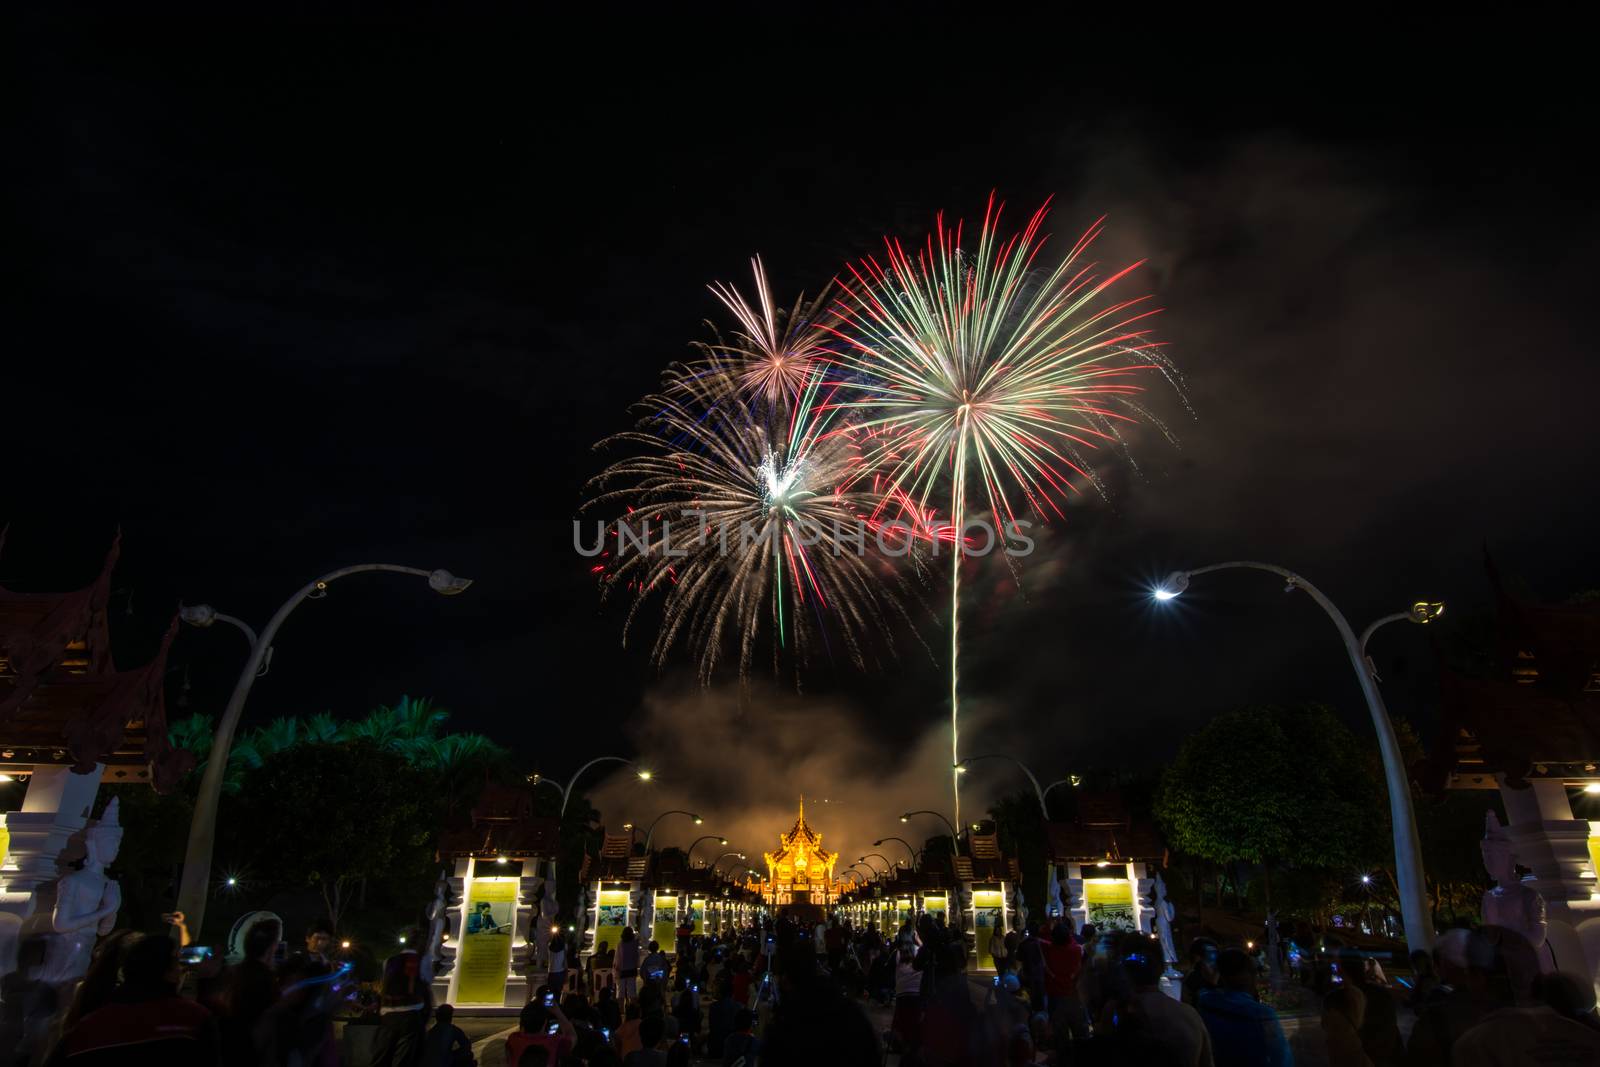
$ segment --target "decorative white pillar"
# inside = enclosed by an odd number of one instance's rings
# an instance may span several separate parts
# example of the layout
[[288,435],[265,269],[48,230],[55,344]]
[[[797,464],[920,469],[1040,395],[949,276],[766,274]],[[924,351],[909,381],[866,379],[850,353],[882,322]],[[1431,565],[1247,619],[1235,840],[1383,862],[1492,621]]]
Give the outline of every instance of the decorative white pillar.
[[1573,817],[1565,783],[1557,779],[1536,779],[1522,789],[1508,788],[1502,774],[1496,777],[1509,822],[1504,831],[1517,862],[1533,872],[1523,882],[1543,896],[1547,915],[1546,948],[1540,952],[1542,969],[1586,974],[1600,992],[1600,892],[1588,846],[1590,822]]
[[37,766],[30,778],[21,809],[0,816],[10,836],[8,855],[0,874],[2,909],[21,916],[14,904],[31,896],[33,889],[60,876],[58,862],[72,837],[85,828],[99,788],[103,766],[97,765],[90,774],[74,774],[65,766]]

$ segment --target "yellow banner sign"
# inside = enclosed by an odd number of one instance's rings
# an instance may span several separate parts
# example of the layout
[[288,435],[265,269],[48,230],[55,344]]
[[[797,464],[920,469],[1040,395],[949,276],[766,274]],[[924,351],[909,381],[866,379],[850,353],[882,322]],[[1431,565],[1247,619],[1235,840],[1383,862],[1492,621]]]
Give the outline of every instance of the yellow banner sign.
[[1003,938],[1005,934],[1003,893],[995,889],[973,892],[977,964],[979,969],[989,970],[994,968],[994,962],[990,948],[991,941],[995,933],[999,932]]
[[615,951],[620,944],[623,929],[629,925],[629,890],[601,890],[597,907],[596,932],[594,945],[597,952],[603,941],[608,951]]
[[473,878],[469,885],[461,940],[456,962],[457,984],[455,999],[457,1004],[503,1005],[508,977],[515,923],[518,878]]

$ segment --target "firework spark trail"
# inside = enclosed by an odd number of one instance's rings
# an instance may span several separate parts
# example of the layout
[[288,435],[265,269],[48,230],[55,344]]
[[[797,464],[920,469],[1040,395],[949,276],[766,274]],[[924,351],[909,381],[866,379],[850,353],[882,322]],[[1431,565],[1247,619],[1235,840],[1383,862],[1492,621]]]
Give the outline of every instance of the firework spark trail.
[[939,486],[947,484],[952,530],[950,653],[952,784],[956,824],[959,828],[959,619],[960,565],[970,507],[968,475],[974,472],[989,513],[998,522],[1018,521],[1008,483],[1031,511],[1046,519],[1079,479],[1100,487],[1083,457],[1086,451],[1121,438],[1117,424],[1144,420],[1136,376],[1151,370],[1176,378],[1145,326],[1147,297],[1109,300],[1108,292],[1140,264],[1102,276],[1085,256],[1103,227],[1096,221],[1052,270],[1035,269],[1048,202],[1018,232],[1002,238],[999,227],[1003,207],[990,196],[974,253],[965,250],[962,223],[948,230],[941,215],[923,247],[912,254],[897,240],[886,238],[883,264],[873,256],[848,267],[833,309],[830,379],[839,393],[827,403],[848,412],[849,425],[835,432],[853,435],[859,446],[858,477],[871,476],[883,508],[903,508],[921,517]]
[[[847,437],[831,432],[835,412],[818,400],[826,395],[822,376],[816,373],[788,400],[793,406],[781,424],[762,416],[735,366],[709,362],[669,368],[661,392],[642,401],[643,416],[637,429],[603,441],[638,452],[611,465],[590,484],[594,495],[585,509],[616,512],[643,547],[612,555],[601,568],[607,588],[627,587],[633,594],[624,635],[646,602],[661,598],[663,616],[651,654],[660,665],[679,642],[694,650],[701,682],[708,685],[731,629],[739,634],[739,675],[747,680],[764,614],[774,631],[774,670],[788,648],[796,668],[811,657],[816,642],[831,650],[830,631],[841,638],[851,661],[864,670],[872,646],[893,647],[889,617],[905,621],[904,582],[856,538],[877,502],[870,493],[850,487],[857,459]],[[686,513],[697,517],[693,531],[686,534]]]

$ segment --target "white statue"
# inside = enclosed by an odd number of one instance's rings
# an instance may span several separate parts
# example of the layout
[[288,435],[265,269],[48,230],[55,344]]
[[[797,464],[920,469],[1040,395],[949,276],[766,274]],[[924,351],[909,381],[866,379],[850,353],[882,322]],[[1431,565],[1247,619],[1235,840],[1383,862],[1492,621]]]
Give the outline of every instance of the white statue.
[[1167,973],[1176,973],[1174,965],[1178,959],[1172,932],[1172,922],[1176,916],[1175,906],[1168,900],[1166,887],[1162,875],[1157,872],[1154,882],[1154,901],[1155,923],[1166,967]]
[[436,894],[428,909],[429,926],[427,942],[423,949],[421,959],[421,973],[424,980],[430,982],[434,979],[436,971],[435,961],[440,953],[447,919],[449,891],[450,882],[448,876],[442,873],[436,884]]
[[57,882],[56,898],[51,920],[45,960],[39,974],[40,980],[58,984],[73,983],[82,979],[90,962],[93,948],[99,936],[111,933],[122,901],[118,882],[105,876],[105,867],[115,859],[122,840],[122,829],[119,823],[119,800],[113,797],[99,821],[84,831],[86,854],[82,869],[63,876]]
[[1518,932],[1536,950],[1544,944],[1546,937],[1546,906],[1541,894],[1522,883],[1516,874],[1516,866],[1511,844],[1493,810],[1486,813],[1486,828],[1481,847],[1486,870],[1497,885],[1485,892],[1481,901],[1484,924],[1503,927]]
[[1046,912],[1048,916],[1058,917],[1064,914],[1060,883],[1056,877],[1053,865],[1047,873],[1047,889],[1048,895]]

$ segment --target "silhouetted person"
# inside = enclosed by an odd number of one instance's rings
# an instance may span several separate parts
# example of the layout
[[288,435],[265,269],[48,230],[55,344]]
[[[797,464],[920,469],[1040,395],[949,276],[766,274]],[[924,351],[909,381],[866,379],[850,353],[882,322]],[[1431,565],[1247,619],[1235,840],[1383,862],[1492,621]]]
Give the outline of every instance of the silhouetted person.
[[104,1005],[89,1012],[64,1035],[49,1063],[73,1067],[125,1067],[130,1064],[159,1064],[165,1067],[211,1067],[220,1063],[217,1028],[209,1011],[198,1003],[179,996],[176,989],[180,974],[175,942],[164,936],[134,936],[125,942],[120,955],[121,980]]
[[1275,1010],[1260,1002],[1256,988],[1257,976],[1254,960],[1241,949],[1229,949],[1219,954],[1217,965],[1218,987],[1200,992],[1199,1011],[1210,1035],[1215,1062],[1233,1067],[1289,1067],[1294,1060]]

